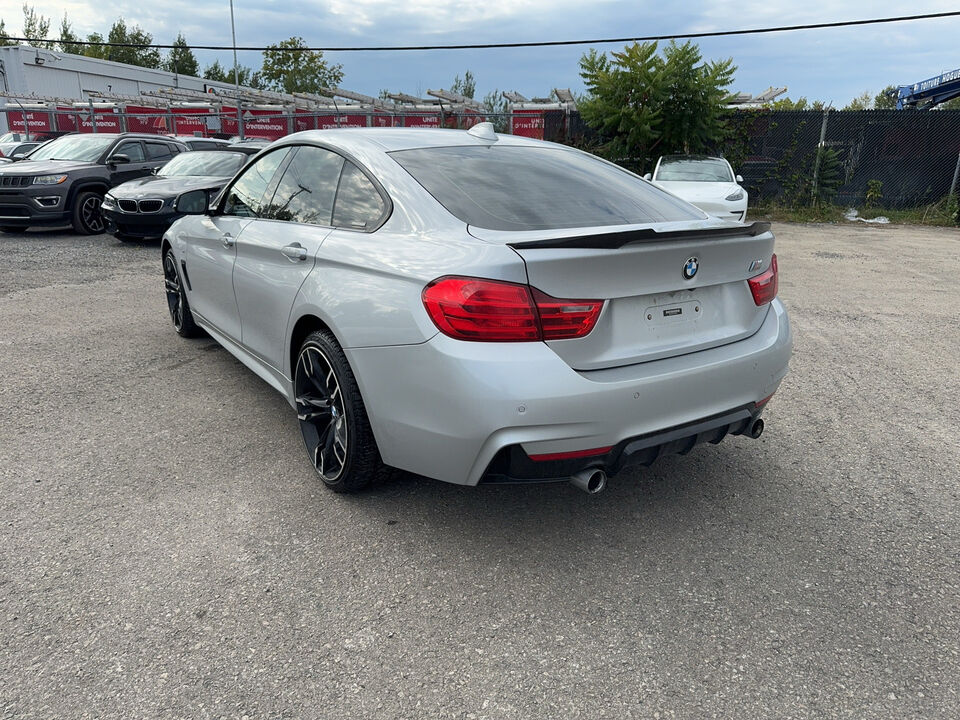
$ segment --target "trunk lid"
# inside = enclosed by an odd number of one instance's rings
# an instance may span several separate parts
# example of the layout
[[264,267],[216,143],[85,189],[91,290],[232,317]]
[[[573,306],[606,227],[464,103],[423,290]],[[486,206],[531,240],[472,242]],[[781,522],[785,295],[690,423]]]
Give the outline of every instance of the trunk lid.
[[[714,220],[640,226],[589,228],[520,232],[493,231],[471,226],[469,232],[480,239],[510,245],[524,260],[530,285],[552,296],[565,299],[603,299],[605,303],[596,327],[584,338],[549,341],[548,345],[575,370],[593,370],[639,363],[698,351],[741,340],[757,332],[769,306],[756,307],[746,280],[768,269],[775,241],[767,222],[736,226]],[[685,276],[685,269],[697,265],[691,277]]]

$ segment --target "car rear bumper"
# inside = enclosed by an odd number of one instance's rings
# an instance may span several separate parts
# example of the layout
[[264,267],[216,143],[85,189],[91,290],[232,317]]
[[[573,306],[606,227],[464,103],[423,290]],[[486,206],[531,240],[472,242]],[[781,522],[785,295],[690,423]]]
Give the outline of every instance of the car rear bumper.
[[[775,392],[787,371],[792,342],[788,318],[781,302],[774,300],[759,331],[745,340],[685,355],[618,368],[585,372],[574,371],[543,343],[470,343],[438,335],[422,345],[347,349],[384,462],[408,471],[459,484],[474,485],[485,479],[551,479],[567,466],[547,467],[525,478],[514,458],[503,466],[503,453],[547,454],[613,447],[604,457],[581,460],[574,469],[601,464],[616,472],[627,460],[641,462],[659,446],[661,452],[683,451],[699,441],[709,441],[728,433],[739,434],[759,412],[755,403]],[[730,416],[728,421],[675,437],[667,436],[674,430]]]

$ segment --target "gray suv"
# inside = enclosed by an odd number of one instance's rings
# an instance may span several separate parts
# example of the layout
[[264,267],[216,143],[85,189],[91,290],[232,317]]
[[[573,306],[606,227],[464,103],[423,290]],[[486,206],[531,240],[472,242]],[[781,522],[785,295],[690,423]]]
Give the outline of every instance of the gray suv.
[[77,233],[92,234],[103,232],[104,222],[99,209],[106,191],[121,183],[150,174],[177,154],[189,150],[183,143],[165,136],[133,133],[110,134],[67,135],[44,144],[19,162],[0,167],[0,231],[7,232],[21,231],[31,226],[71,224]]

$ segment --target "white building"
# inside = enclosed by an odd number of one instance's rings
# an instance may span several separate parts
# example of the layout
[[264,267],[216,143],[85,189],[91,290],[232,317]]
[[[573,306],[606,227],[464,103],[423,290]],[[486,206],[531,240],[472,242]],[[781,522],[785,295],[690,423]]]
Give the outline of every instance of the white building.
[[[0,47],[0,91],[28,102],[32,96],[78,101],[87,101],[92,94],[139,96],[145,92],[174,87],[203,92],[210,88],[230,90],[232,85],[174,73],[21,45]],[[5,107],[15,110],[18,106],[14,98],[0,97],[0,133],[8,130]]]

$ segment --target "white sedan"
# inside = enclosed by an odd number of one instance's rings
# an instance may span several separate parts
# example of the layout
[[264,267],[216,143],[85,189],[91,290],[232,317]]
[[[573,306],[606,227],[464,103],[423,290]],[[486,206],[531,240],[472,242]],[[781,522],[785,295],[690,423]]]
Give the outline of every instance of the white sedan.
[[724,158],[693,155],[674,155],[660,157],[652,175],[648,173],[645,179],[696,206],[708,214],[723,219],[743,222],[746,217],[748,196],[746,191],[739,183],[744,182],[741,176],[735,175],[730,165]]

